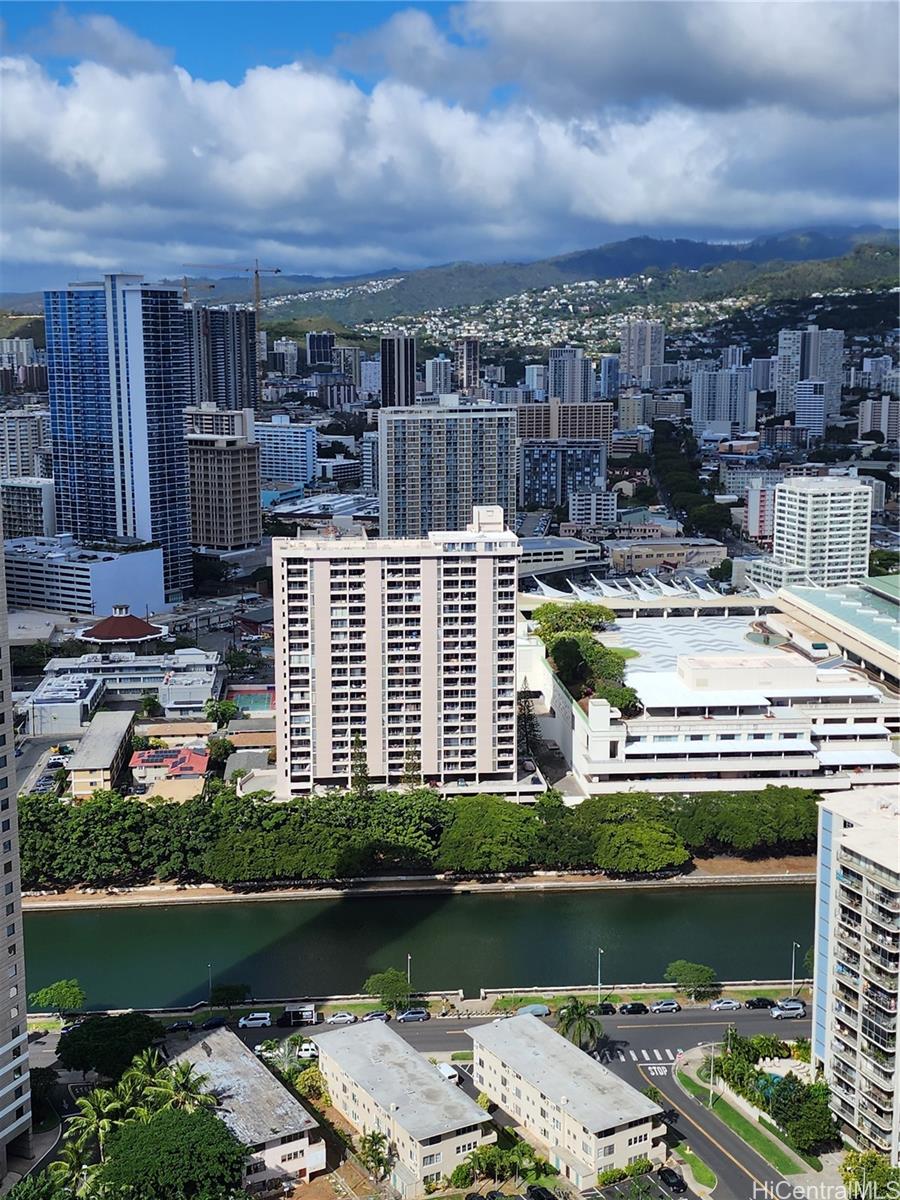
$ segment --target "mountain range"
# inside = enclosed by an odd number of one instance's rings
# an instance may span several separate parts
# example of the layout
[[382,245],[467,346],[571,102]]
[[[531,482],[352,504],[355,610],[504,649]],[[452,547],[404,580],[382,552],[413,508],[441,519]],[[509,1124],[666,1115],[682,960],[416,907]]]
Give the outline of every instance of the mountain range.
[[[679,270],[696,271],[732,263],[764,266],[769,274],[789,264],[841,258],[863,245],[897,246],[897,231],[871,226],[794,231],[764,236],[740,244],[646,237],[637,237],[531,262],[474,263],[458,262],[405,272],[394,269],[363,275],[331,278],[286,274],[264,276],[261,283],[264,298],[292,297],[269,313],[275,320],[287,317],[326,317],[348,325],[435,309],[475,305],[533,289],[591,279],[598,280]],[[186,280],[194,296],[213,303],[246,303],[251,297],[247,275],[227,277],[194,277]],[[0,308],[17,313],[40,313],[42,306],[41,293],[0,293]],[[203,283],[214,283],[214,290],[198,290]],[[304,294],[330,292],[325,296]]]

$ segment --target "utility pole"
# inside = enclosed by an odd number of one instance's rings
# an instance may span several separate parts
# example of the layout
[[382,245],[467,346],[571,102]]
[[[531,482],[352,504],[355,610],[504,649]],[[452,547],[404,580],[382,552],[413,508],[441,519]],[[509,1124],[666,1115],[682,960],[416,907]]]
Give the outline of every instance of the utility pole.
[[598,1006],[601,1002],[602,988],[602,959],[604,952],[604,950],[598,946],[597,982],[597,1000]]
[[411,954],[407,952],[407,979],[408,987],[411,987]]
[[792,942],[791,965],[791,990],[790,992],[791,998],[794,998],[795,992],[795,968],[796,950],[800,948],[800,944],[795,941]]

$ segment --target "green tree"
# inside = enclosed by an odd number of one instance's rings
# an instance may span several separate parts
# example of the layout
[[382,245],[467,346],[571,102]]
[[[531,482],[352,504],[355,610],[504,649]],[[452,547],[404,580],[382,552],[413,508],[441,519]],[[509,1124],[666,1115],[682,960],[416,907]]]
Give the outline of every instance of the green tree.
[[82,1148],[68,1135],[54,1160],[48,1164],[46,1174],[60,1190],[65,1199],[86,1197],[92,1200],[93,1182],[99,1168],[89,1150]]
[[896,1195],[900,1186],[900,1167],[891,1167],[888,1157],[873,1150],[861,1150],[847,1149],[839,1166],[839,1173],[851,1200],[860,1200]]
[[210,1079],[198,1071],[194,1065],[188,1062],[175,1062],[159,1073],[153,1081],[148,1084],[146,1089],[148,1097],[155,1109],[181,1109],[192,1112],[198,1109],[211,1109],[216,1107],[216,1097],[206,1089]]
[[68,1200],[72,1193],[48,1174],[44,1174],[27,1176],[14,1185],[8,1194],[8,1200]]
[[298,1093],[315,1104],[321,1104],[327,1106],[330,1102],[326,1084],[321,1071],[318,1066],[310,1066],[300,1072],[294,1085]]
[[353,737],[351,752],[351,781],[350,794],[356,803],[368,801],[371,797],[371,787],[370,783],[366,748],[362,738],[358,732]]
[[[451,1187],[462,1190],[471,1187],[475,1179],[475,1175],[471,1165],[466,1162],[458,1164],[453,1170],[449,1176],[449,1180]],[[42,1200],[39,1196],[36,1200]]]
[[517,734],[520,751],[529,756],[533,757],[537,754],[541,741],[532,698],[527,689],[518,691],[517,702]]
[[378,1180],[383,1179],[389,1170],[391,1160],[387,1138],[385,1134],[376,1129],[362,1135],[359,1140],[358,1156],[364,1167]]
[[643,1089],[643,1094],[650,1102],[662,1106],[664,1098],[659,1088],[653,1085],[649,1085]]
[[249,985],[242,983],[231,983],[225,982],[213,986],[209,1001],[210,1007],[224,1007],[230,1011],[234,1006],[242,1004],[248,996],[250,991]]
[[144,718],[150,718],[160,716],[163,712],[163,708],[159,701],[158,696],[151,693],[145,693],[142,698],[138,710],[139,715]]
[[495,873],[525,868],[533,862],[538,852],[538,823],[534,814],[516,803],[503,800],[494,795],[461,796],[453,802],[451,823],[444,829],[439,846],[438,861],[439,869],[462,873]]
[[66,1134],[81,1150],[96,1148],[102,1162],[104,1156],[108,1139],[124,1118],[121,1100],[110,1089],[98,1088],[83,1097],[79,1097],[76,1101],[78,1112],[69,1121]]
[[410,989],[406,974],[395,968],[389,968],[381,972],[376,973],[367,978],[362,989],[367,995],[378,997],[385,1009],[393,1009],[399,1011],[408,1006],[410,994]]
[[160,1024],[143,1013],[133,1012],[114,1016],[93,1015],[86,1018],[82,1023],[60,1037],[57,1052],[60,1063],[65,1069],[86,1072],[94,1069],[103,1077],[117,1081],[130,1066],[133,1059],[164,1034]]
[[719,564],[712,567],[708,570],[708,577],[713,580],[719,582],[730,582],[733,574],[733,559],[725,557]]
[[594,1007],[577,998],[570,998],[559,1011],[557,1017],[557,1029],[560,1034],[581,1049],[589,1049],[594,1047],[602,1034],[603,1025]]
[[476,1098],[476,1104],[486,1112],[490,1112],[493,1106],[493,1104],[488,1095],[481,1091]]
[[205,1110],[166,1109],[153,1114],[147,1123],[128,1122],[113,1131],[108,1141],[106,1158],[98,1173],[99,1188],[108,1188],[111,1195],[136,1197],[140,1200],[234,1200],[239,1193],[243,1171],[249,1152],[218,1117]]
[[30,1092],[33,1106],[37,1108],[48,1102],[58,1078],[58,1073],[51,1065],[41,1067],[31,1067],[29,1071]]
[[206,701],[204,708],[205,714],[208,720],[213,722],[220,728],[239,717],[241,711],[239,705],[229,700],[216,700],[211,698]]
[[544,641],[551,635],[563,631],[595,633],[615,622],[615,613],[602,605],[591,602],[577,601],[571,603],[563,604],[547,602],[536,607],[532,613],[532,619],[535,623],[538,636]]
[[62,979],[29,994],[29,1003],[33,1011],[55,1012],[60,1016],[65,1013],[77,1013],[82,1011],[86,1000],[86,996],[77,979]]
[[647,821],[628,821],[617,824],[603,824],[598,829],[595,842],[595,864],[605,871],[614,874],[646,874],[669,870],[682,866],[690,860],[690,854],[677,834],[660,823]]
[[679,959],[669,963],[663,977],[665,981],[673,983],[678,991],[694,1000],[706,999],[719,995],[722,987],[717,981],[717,974],[713,968],[705,965]]
[[215,736],[209,738],[207,742],[207,750],[209,757],[209,762],[214,766],[223,765],[227,760],[235,751],[234,743],[229,739],[224,737]]
[[414,741],[410,741],[407,746],[404,761],[404,768],[401,783],[406,787],[411,789],[420,787],[422,782],[422,772],[421,757],[418,745]]

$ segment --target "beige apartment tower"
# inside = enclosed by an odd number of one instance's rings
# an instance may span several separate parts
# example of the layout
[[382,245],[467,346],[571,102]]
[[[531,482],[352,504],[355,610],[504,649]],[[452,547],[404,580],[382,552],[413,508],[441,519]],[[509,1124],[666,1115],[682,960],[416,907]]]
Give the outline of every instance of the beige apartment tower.
[[5,951],[4,967],[6,974],[0,1005],[0,1180],[6,1175],[11,1142],[16,1144],[13,1149],[26,1154],[30,1152],[31,1112],[29,1077],[25,967],[21,905],[21,888],[13,747],[14,743],[10,683],[8,619],[3,566],[0,562],[0,736],[4,748],[0,776],[0,863],[2,867]]
[[517,405],[517,436],[524,440],[555,440],[559,439],[601,441],[610,449],[614,419],[614,406],[607,402],[564,402],[553,396],[547,401],[521,404]]
[[501,508],[480,507],[464,531],[434,532],[422,539],[369,539],[358,525],[335,526],[318,537],[275,538],[272,545],[275,622],[278,797],[306,794],[314,785],[349,786],[355,749],[364,751],[371,782],[395,785],[415,771],[427,784],[465,791],[486,784],[514,786],[516,778],[516,593],[518,540],[505,526]]
[[188,452],[191,505],[192,545],[218,550],[238,550],[258,544],[262,536],[260,497],[260,448],[254,437],[254,416],[251,409],[224,410],[208,402],[185,410],[185,427]]

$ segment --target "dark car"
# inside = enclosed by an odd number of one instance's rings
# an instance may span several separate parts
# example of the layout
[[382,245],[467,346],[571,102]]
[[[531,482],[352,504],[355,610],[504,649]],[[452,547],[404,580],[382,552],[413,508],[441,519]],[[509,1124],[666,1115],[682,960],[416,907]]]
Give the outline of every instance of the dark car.
[[658,1176],[661,1182],[673,1193],[682,1193],[687,1190],[687,1186],[682,1176],[672,1169],[668,1167],[661,1167],[658,1172]]
[[390,1021],[390,1012],[383,1010],[376,1010],[367,1013],[361,1018],[363,1022],[380,1021],[386,1023]]
[[775,1001],[767,997],[753,997],[744,1002],[745,1009],[769,1009],[775,1006]]
[[426,1009],[418,1008],[412,1008],[398,1014],[397,1019],[400,1023],[426,1021],[430,1019],[430,1014]]
[[225,1017],[221,1016],[215,1016],[209,1018],[201,1024],[200,1029],[206,1031],[224,1027],[227,1025],[227,1021]]
[[619,1013],[626,1015],[642,1015],[650,1013],[647,1005],[642,1002],[629,1002],[619,1006]]
[[548,1188],[538,1185],[528,1185],[525,1194],[528,1200],[557,1200],[554,1194]]
[[167,1027],[166,1033],[187,1032],[192,1032],[195,1028],[194,1022],[190,1020],[184,1020],[175,1022]]
[[602,1002],[595,1005],[595,1010],[598,1015],[615,1015],[617,1010],[615,1005],[610,1002]]

